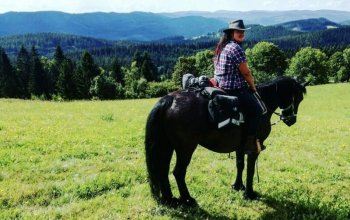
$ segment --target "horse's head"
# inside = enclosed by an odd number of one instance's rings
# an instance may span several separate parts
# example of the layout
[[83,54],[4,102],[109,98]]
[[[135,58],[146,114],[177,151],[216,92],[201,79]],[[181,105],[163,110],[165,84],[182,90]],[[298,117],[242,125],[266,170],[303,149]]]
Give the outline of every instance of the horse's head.
[[282,111],[280,115],[281,120],[287,125],[289,126],[293,125],[296,121],[297,117],[298,109],[300,103],[303,99],[304,95],[306,92],[306,85],[309,83],[303,83],[303,84],[296,81],[295,79],[287,77],[282,78],[276,82],[276,91],[278,94],[278,106]]

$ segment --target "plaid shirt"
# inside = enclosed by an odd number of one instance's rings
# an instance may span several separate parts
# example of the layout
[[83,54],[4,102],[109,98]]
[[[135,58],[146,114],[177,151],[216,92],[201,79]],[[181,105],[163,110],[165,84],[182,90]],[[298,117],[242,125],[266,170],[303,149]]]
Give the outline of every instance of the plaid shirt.
[[246,82],[239,70],[239,64],[246,62],[245,54],[243,50],[240,45],[233,41],[230,41],[224,48],[221,52],[219,56],[215,61],[215,71],[214,78],[219,82],[219,87],[225,90],[233,90],[240,89],[247,86]]

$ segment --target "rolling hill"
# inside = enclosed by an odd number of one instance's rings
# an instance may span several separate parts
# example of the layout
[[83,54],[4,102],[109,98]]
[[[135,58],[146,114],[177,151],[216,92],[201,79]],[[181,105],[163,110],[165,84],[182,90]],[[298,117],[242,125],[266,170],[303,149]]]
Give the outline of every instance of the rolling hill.
[[30,33],[40,33],[45,32],[62,33],[92,37],[113,40],[136,40],[149,41],[179,35],[186,37],[190,37],[197,36],[211,32],[215,32],[227,25],[224,21],[211,18],[207,18],[198,16],[189,16],[173,18],[158,14],[141,12],[125,13],[96,13],[70,14],[61,12],[47,11],[45,12],[9,12],[4,14],[0,14],[0,36],[5,36]]
[[295,31],[300,31],[307,32],[324,30],[341,27],[342,25],[336,23],[329,20],[325,18],[316,18],[318,19],[312,18],[314,19],[310,19],[298,20],[292,21],[280,24],[277,24],[277,26],[281,26],[286,28],[287,29]]

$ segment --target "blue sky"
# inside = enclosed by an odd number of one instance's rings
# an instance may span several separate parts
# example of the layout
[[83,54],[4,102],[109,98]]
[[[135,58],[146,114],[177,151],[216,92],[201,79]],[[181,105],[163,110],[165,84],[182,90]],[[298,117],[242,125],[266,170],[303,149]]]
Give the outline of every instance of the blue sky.
[[68,12],[73,13],[94,12],[98,11],[105,12],[128,12],[135,11],[158,12],[164,12],[187,11],[191,10],[198,11],[211,11],[222,10],[239,11],[262,10],[313,10],[326,9],[350,11],[350,0],[215,0],[217,1],[209,0],[0,0],[0,13],[11,11],[38,11],[51,10]]

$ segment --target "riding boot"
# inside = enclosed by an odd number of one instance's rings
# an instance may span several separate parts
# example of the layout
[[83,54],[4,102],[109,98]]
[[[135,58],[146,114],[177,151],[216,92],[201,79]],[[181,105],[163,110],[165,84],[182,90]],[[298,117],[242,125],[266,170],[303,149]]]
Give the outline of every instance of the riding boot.
[[259,148],[260,144],[260,142],[258,145],[258,140],[253,136],[247,136],[246,139],[243,149],[243,151],[245,154],[254,153],[259,153],[261,151],[261,147],[260,150],[259,152],[258,146]]

